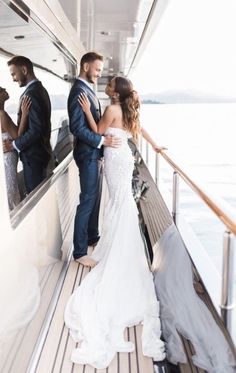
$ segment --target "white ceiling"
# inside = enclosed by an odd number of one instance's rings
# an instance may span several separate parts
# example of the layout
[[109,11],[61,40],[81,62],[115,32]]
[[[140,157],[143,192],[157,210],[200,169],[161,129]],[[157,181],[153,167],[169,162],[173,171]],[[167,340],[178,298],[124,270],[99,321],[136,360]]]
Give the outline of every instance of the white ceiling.
[[102,54],[105,58],[105,65],[104,74],[127,74],[131,64],[139,42],[152,5],[158,2],[153,0],[64,0],[60,0],[60,3],[71,22],[76,29],[86,50],[94,50]]
[[49,70],[62,77],[67,74],[67,62],[51,37],[47,36],[43,30],[37,25],[35,23],[32,18],[25,15],[31,11],[25,7],[25,13],[21,12],[15,7],[10,6],[4,1],[0,0],[0,53],[10,57],[13,55],[24,55],[28,57],[37,65]]
[[[152,6],[157,1],[147,0],[60,0],[60,4],[57,0],[33,0],[29,1],[7,0],[0,0],[0,46],[8,55],[15,54],[27,55],[35,63],[54,72],[62,77],[71,72],[67,69],[71,62],[79,59],[85,50],[95,50],[105,56],[104,75],[122,74],[126,75],[131,65],[142,35],[143,30]],[[22,40],[15,37],[23,35]],[[80,48],[79,42],[83,44],[84,48]],[[62,8],[67,16],[65,18]],[[78,43],[74,41],[77,37]],[[17,6],[12,6],[13,2]]]

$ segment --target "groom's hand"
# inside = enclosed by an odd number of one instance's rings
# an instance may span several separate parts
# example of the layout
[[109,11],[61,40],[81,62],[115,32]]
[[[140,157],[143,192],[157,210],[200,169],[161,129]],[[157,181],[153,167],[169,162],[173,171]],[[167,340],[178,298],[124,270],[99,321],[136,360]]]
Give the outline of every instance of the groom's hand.
[[104,137],[104,140],[103,145],[105,146],[117,148],[121,146],[122,140],[121,138],[114,136],[108,135]]
[[4,153],[9,152],[14,150],[13,143],[12,145],[12,140],[4,140],[3,143],[3,151]]

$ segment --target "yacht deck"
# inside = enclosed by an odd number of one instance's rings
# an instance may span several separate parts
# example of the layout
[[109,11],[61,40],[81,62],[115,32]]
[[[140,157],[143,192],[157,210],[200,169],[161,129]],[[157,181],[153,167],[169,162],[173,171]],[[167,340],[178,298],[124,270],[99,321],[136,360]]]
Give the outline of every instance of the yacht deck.
[[[36,372],[39,373],[45,372],[76,373],[95,373],[97,370],[87,365],[85,366],[73,364],[70,359],[70,355],[72,351],[76,346],[69,334],[68,330],[65,326],[63,316],[65,305],[70,295],[76,287],[77,287],[88,272],[88,269],[80,265],[75,262],[71,262],[69,266],[62,290],[51,323],[40,357]],[[102,373],[127,373],[146,372],[144,373],[154,372],[153,362],[152,359],[144,357],[141,351],[141,335],[142,325],[125,330],[126,332],[126,337],[135,344],[135,352],[127,354],[128,353],[118,353],[109,368],[98,371]]]
[[[164,372],[173,373],[177,372],[186,373],[206,373],[205,371],[194,366],[191,358],[194,353],[191,343],[183,338],[183,344],[187,358],[187,364],[180,364],[176,367],[171,366],[165,361],[156,365],[152,359],[143,356],[141,346],[142,325],[126,329],[126,339],[132,341],[135,345],[135,351],[131,353],[117,353],[108,369],[98,370],[88,366],[73,364],[70,359],[71,352],[76,346],[69,334],[69,330],[65,327],[63,315],[66,303],[70,295],[90,270],[72,261],[67,261],[67,257],[71,247],[71,241],[74,225],[70,223],[67,231],[64,235],[62,251],[64,253],[63,260],[56,261],[40,269],[40,277],[41,299],[40,306],[32,321],[4,346],[1,357],[0,368],[0,373],[110,373],[151,373]],[[148,198],[140,201],[139,209],[151,247],[153,248],[165,229],[171,224],[172,220],[167,208],[146,167],[141,163],[138,168],[141,180],[148,180],[149,185]],[[224,330],[223,325],[208,296],[197,277],[197,273],[194,270],[196,289],[199,295],[208,307],[216,321],[228,340],[229,344],[233,349],[228,333]],[[101,219],[103,215],[104,202],[106,197],[106,188],[104,188],[101,206]]]

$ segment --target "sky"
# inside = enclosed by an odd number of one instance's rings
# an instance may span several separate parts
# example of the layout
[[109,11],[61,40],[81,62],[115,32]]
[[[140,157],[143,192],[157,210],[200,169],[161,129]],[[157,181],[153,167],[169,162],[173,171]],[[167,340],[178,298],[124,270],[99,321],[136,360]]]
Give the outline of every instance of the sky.
[[[135,87],[140,94],[157,93],[168,91],[194,91],[223,96],[229,98],[236,98],[236,0],[170,0],[156,30],[137,67],[131,77]],[[17,84],[12,82],[6,62],[1,57],[1,77],[0,84],[8,89],[10,96],[17,100],[22,91]],[[45,76],[41,78],[45,86],[48,83],[49,93],[55,86]],[[65,87],[62,83],[57,89],[59,93],[65,91]],[[38,71],[36,76],[41,77]],[[12,103],[10,98],[8,104]]]
[[[221,96],[236,97],[236,4],[236,0],[170,0],[168,5],[154,34],[150,42],[135,71],[131,77],[137,90],[143,94],[155,92],[160,92],[172,90],[192,90],[216,94]],[[145,79],[142,78],[145,72]]]

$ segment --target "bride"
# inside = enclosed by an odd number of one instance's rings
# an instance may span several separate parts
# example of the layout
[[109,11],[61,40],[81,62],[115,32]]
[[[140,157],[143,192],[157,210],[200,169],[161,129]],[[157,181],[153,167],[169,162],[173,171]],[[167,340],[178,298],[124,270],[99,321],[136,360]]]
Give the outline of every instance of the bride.
[[104,114],[98,124],[95,123],[91,114],[89,101],[85,95],[79,96],[79,102],[87,117],[92,130],[101,134],[119,136],[122,140],[122,145],[118,148],[104,147],[104,170],[109,193],[109,200],[105,210],[101,237],[98,244],[92,254],[92,258],[97,262],[96,266],[91,270],[81,284],[70,297],[65,310],[65,322],[73,339],[81,344],[73,351],[71,357],[73,363],[84,364],[89,364],[98,369],[107,368],[117,352],[134,352],[134,343],[124,340],[124,329],[143,322],[142,343],[143,354],[152,357],[156,360],[161,360],[165,359],[164,344],[160,339],[161,333],[159,315],[159,306],[155,292],[152,274],[149,269],[145,255],[144,244],[140,233],[137,208],[132,195],[131,185],[134,162],[127,140],[130,136],[136,138],[139,132],[148,140],[156,151],[161,150],[139,125],[139,99],[129,80],[122,77],[114,77],[107,86],[105,92],[111,99],[111,104],[105,110]]
[[[4,88],[0,87],[0,119],[3,145],[5,140],[13,140],[20,136],[24,132],[26,128],[27,123],[27,119],[30,105],[30,99],[26,96],[24,96],[21,102],[22,117],[19,126],[15,125],[10,117],[7,113],[4,108],[5,103],[9,98],[8,92]],[[20,201],[20,195],[18,187],[17,172],[18,155],[16,150],[4,153],[4,162],[6,177],[7,190],[9,209],[12,210]]]

